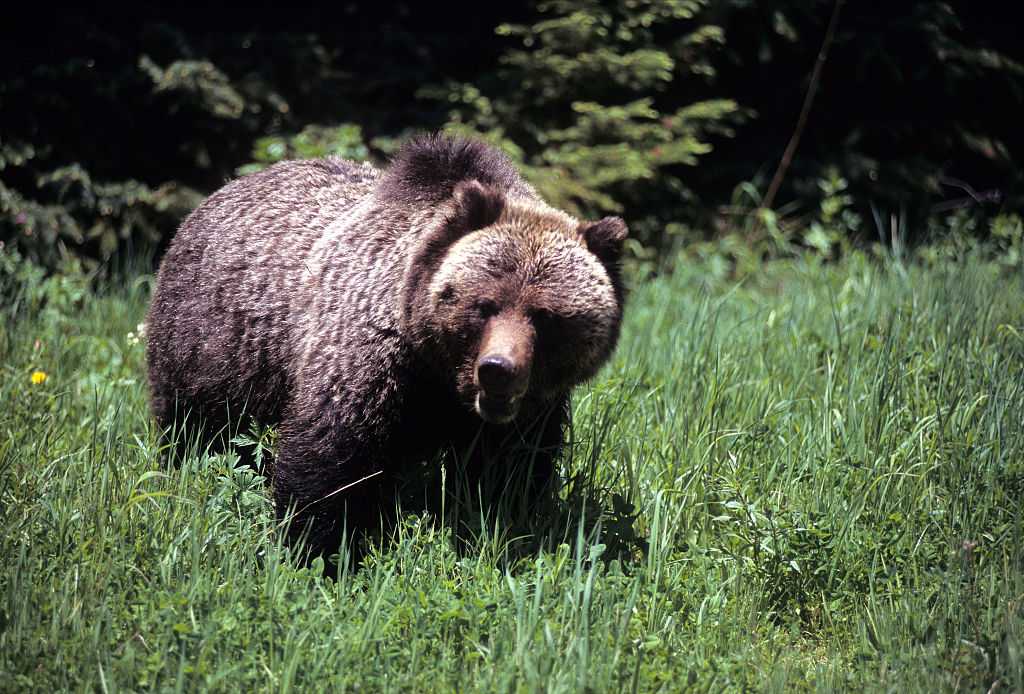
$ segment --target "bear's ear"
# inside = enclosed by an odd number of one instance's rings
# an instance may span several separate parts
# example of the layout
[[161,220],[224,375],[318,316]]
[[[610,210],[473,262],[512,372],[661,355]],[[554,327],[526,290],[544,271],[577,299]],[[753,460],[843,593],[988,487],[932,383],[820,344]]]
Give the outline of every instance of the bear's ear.
[[425,231],[419,238],[417,246],[411,255],[403,278],[401,319],[405,325],[410,325],[418,305],[425,300],[425,288],[431,275],[439,266],[451,246],[468,233],[489,226],[497,221],[505,207],[505,199],[502,193],[475,180],[466,180],[457,184],[452,192],[453,208],[443,223]]
[[449,223],[457,235],[484,228],[496,222],[505,206],[504,196],[499,192],[482,184],[475,179],[459,182],[453,192],[454,210]]
[[588,249],[605,264],[615,264],[621,259],[623,244],[628,235],[628,229],[624,221],[618,217],[610,216],[595,222],[585,222],[580,225],[580,233]]

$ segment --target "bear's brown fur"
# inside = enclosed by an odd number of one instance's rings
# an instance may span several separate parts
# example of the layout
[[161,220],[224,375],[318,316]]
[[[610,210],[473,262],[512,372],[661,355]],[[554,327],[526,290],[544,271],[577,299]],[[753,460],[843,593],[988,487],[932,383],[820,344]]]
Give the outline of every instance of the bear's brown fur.
[[314,554],[337,550],[343,526],[351,533],[375,524],[400,469],[442,451],[491,451],[487,442],[520,432],[538,432],[534,479],[546,481],[563,438],[570,389],[594,374],[610,355],[617,340],[624,301],[618,262],[627,229],[618,217],[587,224],[543,203],[502,154],[480,142],[430,135],[408,143],[385,172],[337,159],[284,162],[229,183],[186,218],[162,262],[148,320],[148,359],[153,411],[164,430],[186,421],[198,422],[207,443],[227,424],[227,414],[244,412],[267,424],[279,424],[279,449],[270,475],[279,516],[294,511],[289,537],[305,534]]

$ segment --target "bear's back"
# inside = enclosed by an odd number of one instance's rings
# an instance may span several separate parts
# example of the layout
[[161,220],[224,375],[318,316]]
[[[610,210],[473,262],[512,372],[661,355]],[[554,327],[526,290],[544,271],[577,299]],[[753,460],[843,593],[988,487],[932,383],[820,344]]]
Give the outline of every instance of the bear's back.
[[270,403],[282,395],[293,350],[294,307],[305,300],[296,294],[309,272],[306,257],[325,229],[370,194],[379,178],[379,171],[368,165],[332,158],[281,162],[265,170],[236,179],[213,194],[182,223],[162,262],[149,316],[150,372],[155,392],[177,392],[186,398],[209,399],[216,395],[230,401],[256,397],[256,409],[277,409]]

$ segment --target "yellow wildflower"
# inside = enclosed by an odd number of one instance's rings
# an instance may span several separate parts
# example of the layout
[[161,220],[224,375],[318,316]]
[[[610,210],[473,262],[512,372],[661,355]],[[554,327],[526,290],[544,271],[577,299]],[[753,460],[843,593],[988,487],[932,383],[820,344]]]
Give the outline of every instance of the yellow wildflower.
[[31,380],[32,384],[37,385],[44,383],[47,380],[48,376],[46,373],[40,370],[35,370],[31,375]]

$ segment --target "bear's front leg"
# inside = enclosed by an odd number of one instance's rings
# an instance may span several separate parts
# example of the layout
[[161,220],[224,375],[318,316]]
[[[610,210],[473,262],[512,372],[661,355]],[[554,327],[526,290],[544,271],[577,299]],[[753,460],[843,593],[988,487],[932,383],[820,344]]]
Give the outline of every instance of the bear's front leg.
[[528,507],[541,502],[557,491],[556,465],[564,444],[565,432],[569,418],[568,397],[539,408],[509,425],[486,425],[470,445],[466,468],[468,481],[472,490],[479,488],[489,503],[499,500],[511,501],[522,500]]
[[566,430],[570,419],[570,402],[567,396],[541,408],[533,421],[519,432],[527,452],[524,458],[524,469],[522,473],[526,479],[528,498],[537,501],[545,495],[557,492],[556,465],[564,447]]
[[289,546],[298,546],[301,540],[306,558],[323,556],[331,569],[330,555],[338,551],[343,541],[358,554],[358,542],[363,532],[380,527],[381,512],[385,507],[382,491],[390,480],[376,445],[361,435],[360,427],[340,420],[327,412],[318,417],[299,417],[282,422],[280,448],[273,472],[273,488],[277,517],[283,522],[288,522],[286,535]]

